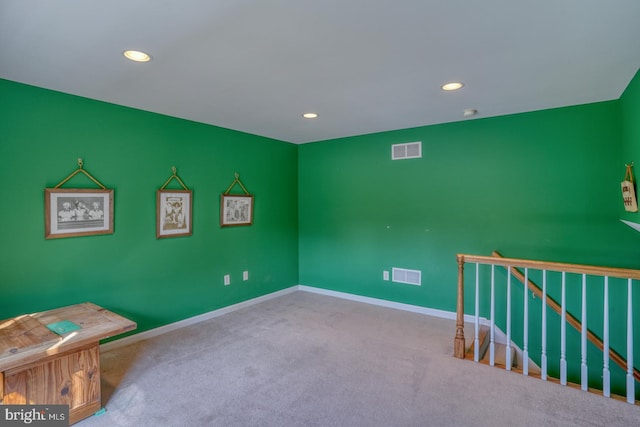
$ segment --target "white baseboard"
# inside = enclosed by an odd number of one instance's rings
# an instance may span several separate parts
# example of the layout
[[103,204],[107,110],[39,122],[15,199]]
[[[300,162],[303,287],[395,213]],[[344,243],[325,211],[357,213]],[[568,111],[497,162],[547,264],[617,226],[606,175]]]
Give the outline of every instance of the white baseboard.
[[148,339],[185,327],[189,326],[245,308],[298,290],[298,285],[245,301],[186,319],[156,328],[103,344],[100,347],[101,351],[108,351]]
[[[217,317],[275,298],[297,291],[301,291],[319,294],[384,307],[446,319],[456,320],[456,313],[442,310],[396,302],[330,290],[303,285],[298,285],[278,291],[199,315],[166,325],[103,344],[100,347],[103,352],[118,348],[151,338],[185,327],[189,326]],[[496,342],[505,341],[501,332],[496,327]],[[476,318],[472,315],[465,315],[465,322],[474,323]],[[485,318],[480,318],[479,323],[483,325],[490,325],[489,321]]]
[[[390,308],[442,318],[456,320],[456,313],[435,309],[396,302],[369,297],[346,293],[303,285],[299,285],[298,290],[325,295],[358,302]],[[465,321],[470,321],[474,320],[472,316],[467,319],[468,316],[465,316]]]

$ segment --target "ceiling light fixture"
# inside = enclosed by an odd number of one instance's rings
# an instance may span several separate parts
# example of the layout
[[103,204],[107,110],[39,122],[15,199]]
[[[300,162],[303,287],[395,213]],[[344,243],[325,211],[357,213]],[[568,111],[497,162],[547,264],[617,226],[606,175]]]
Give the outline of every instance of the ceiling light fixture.
[[314,119],[319,117],[320,116],[316,113],[310,112],[306,113],[303,113],[302,116],[303,118],[308,119]]
[[465,109],[463,112],[464,117],[469,117],[473,116],[477,114],[477,110],[475,109]]
[[146,53],[141,51],[133,50],[127,50],[123,52],[123,53],[125,57],[133,61],[140,62],[146,62],[150,61],[151,57]]
[[449,82],[451,83],[447,83],[441,86],[441,89],[447,91],[454,91],[459,89],[463,87],[464,85],[463,83],[459,82]]

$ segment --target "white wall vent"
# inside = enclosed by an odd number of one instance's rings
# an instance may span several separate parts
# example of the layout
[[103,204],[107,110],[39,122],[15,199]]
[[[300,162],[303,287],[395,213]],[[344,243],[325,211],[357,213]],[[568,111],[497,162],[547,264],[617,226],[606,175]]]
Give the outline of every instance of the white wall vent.
[[408,159],[415,158],[421,158],[422,156],[421,141],[408,143],[398,144],[392,145],[392,160]]
[[421,286],[421,271],[417,270],[413,270],[393,267],[392,270],[392,281],[395,282]]

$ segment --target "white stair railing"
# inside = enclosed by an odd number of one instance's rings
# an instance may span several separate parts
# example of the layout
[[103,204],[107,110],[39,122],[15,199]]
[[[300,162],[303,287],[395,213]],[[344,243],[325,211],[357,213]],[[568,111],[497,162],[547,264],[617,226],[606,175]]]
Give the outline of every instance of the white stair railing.
[[[512,349],[512,276],[522,282],[527,289],[541,298],[540,348],[540,377],[543,381],[548,379],[547,307],[559,313],[560,324],[559,383],[567,386],[568,378],[567,342],[566,325],[570,325],[580,332],[580,358],[579,362],[580,388],[584,391],[589,391],[588,342],[593,344],[603,352],[602,393],[605,397],[611,397],[611,380],[610,361],[612,360],[626,371],[626,401],[635,404],[635,383],[640,381],[640,372],[633,367],[633,280],[640,280],[640,270],[636,270],[507,258],[502,258],[496,251],[493,256],[458,255],[458,293],[456,331],[454,346],[454,356],[464,359],[466,351],[464,339],[464,264],[475,263],[474,326],[474,359],[477,363],[481,359],[479,337],[481,280],[480,265],[487,265],[491,266],[489,319],[490,325],[489,364],[494,367],[496,358],[495,332],[496,324],[496,266],[504,267],[507,272],[505,311],[504,315],[506,332],[505,369],[511,370],[513,358]],[[613,326],[626,332],[626,360],[610,347],[610,321],[609,310],[610,304],[609,277],[627,279],[626,303],[626,324]],[[587,308],[588,304],[588,280],[591,276],[602,277],[604,289],[602,305],[603,315],[603,339],[598,338],[588,328]],[[581,313],[579,320],[567,312],[567,273],[581,275],[580,309]],[[529,375],[529,332],[530,326],[528,295],[526,290],[522,307],[523,321],[522,330],[523,358],[522,375]],[[548,294],[547,271],[561,272],[560,290],[561,302],[557,304]],[[531,269],[540,271],[542,282],[542,290],[529,280]],[[525,270],[523,275],[519,269]]]

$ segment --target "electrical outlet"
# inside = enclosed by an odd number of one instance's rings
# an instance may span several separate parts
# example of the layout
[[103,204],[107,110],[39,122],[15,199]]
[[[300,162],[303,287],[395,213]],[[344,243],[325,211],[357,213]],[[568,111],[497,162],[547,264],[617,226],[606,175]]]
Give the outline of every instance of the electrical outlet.
[[388,281],[389,279],[389,271],[383,271],[383,280]]
[[243,281],[247,281],[249,277],[249,275],[248,271],[243,271]]
[[228,275],[224,275],[224,284],[225,286],[230,285],[231,281],[230,279],[230,275],[226,274]]

